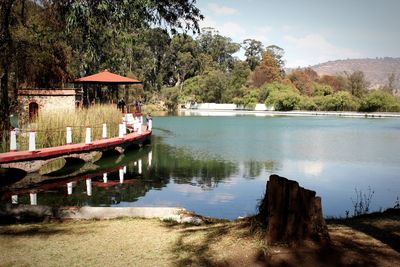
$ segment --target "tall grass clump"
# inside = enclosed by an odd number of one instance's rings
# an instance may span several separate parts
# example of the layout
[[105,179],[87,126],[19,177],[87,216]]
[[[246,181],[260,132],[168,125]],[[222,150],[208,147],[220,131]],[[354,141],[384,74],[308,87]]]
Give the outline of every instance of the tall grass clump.
[[118,125],[121,121],[122,115],[119,110],[115,108],[115,105],[97,105],[89,108],[83,108],[72,110],[42,110],[36,120],[19,131],[18,139],[19,150],[28,150],[29,135],[29,131],[36,131],[36,148],[43,148],[64,145],[66,142],[66,127],[72,127],[72,143],[81,143],[85,142],[86,127],[91,128],[91,140],[97,140],[102,138],[102,124],[107,123],[107,137],[114,137],[118,135]]

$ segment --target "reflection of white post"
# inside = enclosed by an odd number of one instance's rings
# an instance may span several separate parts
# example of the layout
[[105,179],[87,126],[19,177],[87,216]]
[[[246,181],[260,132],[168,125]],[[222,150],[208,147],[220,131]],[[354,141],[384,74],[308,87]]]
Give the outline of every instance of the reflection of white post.
[[91,144],[91,128],[86,128],[86,135],[85,144]]
[[18,204],[18,195],[12,195],[11,198],[12,204]]
[[135,160],[134,165],[135,166],[137,166],[137,162]]
[[13,129],[10,133],[10,151],[17,151],[17,146],[16,131],[14,130]]
[[152,120],[151,118],[148,122],[148,130],[151,131],[152,129]]
[[124,132],[123,127],[125,126],[123,124],[119,124],[119,138],[123,138]]
[[152,163],[152,152],[151,150],[148,154],[148,166],[150,167]]
[[106,183],[108,182],[107,173],[103,173],[103,182]]
[[31,205],[37,205],[37,194],[35,193],[30,193],[30,201]]
[[107,138],[107,124],[103,124],[102,127],[102,138],[105,139]]
[[142,133],[142,126],[143,125],[139,124],[138,133],[140,136]]
[[120,168],[119,171],[119,175],[120,183],[122,184],[124,180],[124,172],[123,168]]
[[125,175],[127,172],[127,166],[124,166],[123,169]]
[[71,195],[73,190],[73,187],[72,182],[68,182],[67,185],[67,191],[68,195]]
[[35,151],[36,149],[36,141],[35,143],[36,132],[30,132],[29,135],[29,151]]
[[66,127],[66,144],[71,144],[72,142],[72,131],[71,127]]
[[142,159],[139,159],[138,162],[138,173],[141,174],[142,172]]
[[87,195],[90,196],[92,195],[92,186],[91,179],[86,179],[86,185],[87,191]]

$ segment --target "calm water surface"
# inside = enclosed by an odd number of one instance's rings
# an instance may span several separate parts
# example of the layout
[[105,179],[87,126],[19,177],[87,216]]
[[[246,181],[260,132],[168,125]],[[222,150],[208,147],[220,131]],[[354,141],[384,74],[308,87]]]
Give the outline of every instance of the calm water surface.
[[[265,191],[266,182],[270,174],[278,174],[298,181],[301,186],[314,190],[321,196],[325,216],[344,216],[346,210],[352,211],[352,202],[351,198],[355,199],[355,188],[367,194],[370,187],[374,192],[371,203],[372,210],[394,206],[397,196],[400,196],[400,119],[377,119],[322,117],[271,117],[241,116],[223,117],[181,116],[155,117],[152,144],[127,153],[123,156],[109,156],[93,164],[74,171],[62,170],[53,174],[53,179],[26,188],[25,181],[39,179],[37,174],[25,178],[14,184],[2,185],[1,202],[11,202],[11,195],[18,195],[18,203],[30,203],[30,193],[35,192],[38,204],[54,205],[129,206],[180,206],[204,215],[232,219],[241,216],[255,213],[257,204]],[[10,180],[11,175],[3,171],[2,176]],[[126,167],[122,180],[120,168]],[[107,173],[107,184],[103,180],[103,173]],[[71,187],[68,194],[67,181]]]

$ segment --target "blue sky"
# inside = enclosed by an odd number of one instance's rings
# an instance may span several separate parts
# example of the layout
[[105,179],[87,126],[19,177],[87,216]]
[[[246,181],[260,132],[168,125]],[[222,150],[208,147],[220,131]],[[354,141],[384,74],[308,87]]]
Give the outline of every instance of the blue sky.
[[[285,51],[286,67],[308,66],[332,60],[348,58],[400,57],[400,0],[333,0],[329,1],[321,0],[222,0],[197,0],[197,5],[206,19],[200,23],[201,27],[212,27],[216,29],[223,35],[231,38],[236,42],[241,42],[245,39],[252,38],[263,42],[265,46],[274,44],[282,47]],[[243,58],[243,51],[237,55]]]

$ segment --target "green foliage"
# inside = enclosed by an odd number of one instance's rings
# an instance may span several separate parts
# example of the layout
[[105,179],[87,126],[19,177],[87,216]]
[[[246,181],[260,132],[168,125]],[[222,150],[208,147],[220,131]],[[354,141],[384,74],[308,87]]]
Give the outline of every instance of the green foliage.
[[400,110],[400,103],[399,99],[398,99],[387,92],[383,90],[376,90],[371,92],[364,96],[361,100],[361,104],[360,111],[375,112],[377,111],[386,112],[390,111],[395,112],[399,112]]
[[313,99],[319,110],[328,111],[353,111],[357,110],[359,106],[358,102],[354,99],[350,93],[346,91],[340,91],[331,95],[321,96],[314,97]]
[[243,41],[243,47],[245,50],[246,61],[251,70],[254,71],[255,69],[259,64],[260,63],[263,51],[263,46],[262,42],[252,39],[247,39]]
[[178,104],[179,92],[179,88],[177,87],[164,87],[166,88],[162,88],[161,93],[162,95],[165,100],[165,104],[168,109],[168,110],[173,111],[177,109]]
[[346,88],[353,96],[359,97],[363,96],[366,92],[368,87],[368,82],[366,81],[364,73],[360,71],[356,71],[352,73],[345,73],[347,79],[347,83]]
[[313,111],[318,110],[318,107],[316,103],[315,103],[313,98],[305,96],[302,96],[299,103],[298,104],[298,108],[301,110]]
[[268,91],[268,95],[264,105],[268,105],[266,106],[273,105],[275,110],[282,111],[287,111],[297,109],[299,108],[299,104],[301,101],[301,96],[296,92],[289,86],[281,83],[273,83],[266,86],[266,90]]
[[322,84],[314,82],[313,85],[313,96],[325,96],[333,94],[333,90],[331,86],[330,85]]

